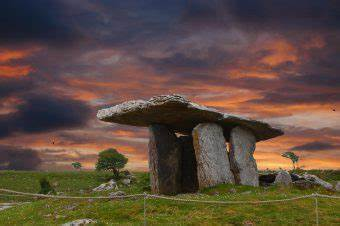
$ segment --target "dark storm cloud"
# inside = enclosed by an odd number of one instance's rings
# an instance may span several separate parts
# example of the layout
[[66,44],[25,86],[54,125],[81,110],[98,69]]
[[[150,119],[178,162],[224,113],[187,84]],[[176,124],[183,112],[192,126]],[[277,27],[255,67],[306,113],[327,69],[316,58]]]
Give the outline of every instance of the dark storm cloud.
[[37,151],[30,149],[23,148],[11,146],[0,145],[0,170],[32,170],[37,169],[41,162],[42,161]]
[[36,0],[32,1],[20,0],[12,0],[10,1],[2,1],[0,5],[0,29],[1,33],[0,40],[1,43],[42,42],[52,44],[64,44],[74,40],[74,39],[79,38],[79,34],[73,27],[69,26],[72,18],[67,18],[63,8],[64,6],[61,1],[47,0]]
[[336,145],[331,143],[315,141],[315,142],[306,143],[302,145],[292,147],[291,150],[300,151],[307,151],[332,150],[340,150],[340,145]]
[[313,29],[317,28],[321,29],[328,28],[337,29],[340,24],[340,4],[338,1],[328,0],[300,0],[298,1],[288,0],[229,0],[227,6],[230,12],[233,16],[240,23],[260,26],[263,29],[270,28],[276,30],[280,30],[289,28],[292,29],[298,28]]
[[33,133],[58,130],[59,129],[66,129],[85,126],[92,112],[92,110],[83,102],[71,99],[67,99],[66,97],[59,97],[46,94],[35,95],[37,94],[28,97],[24,97],[24,102],[17,106],[16,112],[1,116],[0,117],[0,136],[7,136],[15,132]]
[[30,78],[25,77],[17,79],[13,79],[1,78],[0,76],[0,100],[9,96],[14,95],[18,95],[19,93],[26,92],[32,89],[33,83],[32,79]]

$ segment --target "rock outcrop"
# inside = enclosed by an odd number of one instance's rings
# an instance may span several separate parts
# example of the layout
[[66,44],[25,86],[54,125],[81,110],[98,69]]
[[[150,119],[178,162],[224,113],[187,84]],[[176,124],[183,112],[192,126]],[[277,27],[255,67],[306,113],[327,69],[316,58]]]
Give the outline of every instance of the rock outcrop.
[[150,139],[149,142],[149,164],[151,184],[151,188],[152,192],[160,194],[167,194],[171,195],[180,192],[181,186],[181,164],[180,158],[181,156],[181,149],[180,144],[174,132],[165,125],[154,124],[154,125],[149,126]]
[[234,174],[235,178],[235,182],[238,184],[255,186],[259,186],[259,178],[256,161],[253,156],[255,149],[256,139],[250,130],[245,129],[240,127],[236,127],[231,130],[230,139],[230,149],[229,158],[230,156],[231,169]]
[[204,188],[214,186],[221,183],[234,183],[234,177],[230,169],[229,159],[227,155],[227,151],[222,127],[216,124],[212,123],[202,123],[195,127],[192,133],[197,165],[197,173],[199,188]]
[[323,180],[316,176],[311,174],[305,173],[304,175],[303,173],[303,178],[313,183],[321,186],[328,190],[332,190],[333,189],[333,185]]

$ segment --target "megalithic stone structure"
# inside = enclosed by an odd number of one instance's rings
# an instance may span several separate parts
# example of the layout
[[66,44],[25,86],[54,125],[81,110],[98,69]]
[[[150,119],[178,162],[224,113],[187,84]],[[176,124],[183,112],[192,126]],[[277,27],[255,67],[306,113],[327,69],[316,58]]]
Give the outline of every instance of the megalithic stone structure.
[[234,177],[230,169],[230,167],[225,140],[222,127],[214,123],[203,123],[196,126],[193,130],[193,140],[196,157],[197,165],[197,174],[199,187],[200,189],[217,185],[223,183],[234,183]]
[[230,148],[229,158],[230,156],[231,169],[234,174],[236,183],[238,184],[255,186],[259,186],[259,178],[256,161],[253,156],[254,150],[255,152],[256,139],[252,132],[244,128],[238,126],[232,129],[230,135],[230,140],[229,144]]
[[[197,189],[199,183],[201,188],[219,183],[232,183],[234,178],[237,183],[258,186],[256,161],[253,157],[256,142],[262,141],[283,135],[283,131],[263,122],[225,113],[191,102],[182,96],[176,94],[156,96],[148,100],[136,100],[124,102],[110,108],[99,110],[97,116],[101,121],[137,126],[149,127],[150,134],[149,157],[152,191],[156,193],[167,194],[175,194],[181,192],[191,192]],[[194,135],[195,149],[190,142],[183,142],[182,138],[178,138],[176,134],[189,136]],[[228,162],[227,153],[225,142],[230,142],[230,162]],[[183,173],[185,166],[189,166],[190,171]],[[186,180],[190,175],[194,175],[193,180]],[[168,170],[170,161],[172,165],[172,171]],[[211,126],[204,126],[207,122]],[[196,166],[196,170],[191,169]]]

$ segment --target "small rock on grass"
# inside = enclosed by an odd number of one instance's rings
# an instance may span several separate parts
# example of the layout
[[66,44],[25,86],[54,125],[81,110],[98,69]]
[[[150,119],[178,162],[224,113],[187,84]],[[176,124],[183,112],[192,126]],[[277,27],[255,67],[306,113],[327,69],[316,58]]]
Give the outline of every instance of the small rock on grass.
[[89,224],[93,224],[98,223],[94,220],[90,219],[80,219],[70,222],[68,222],[64,224],[61,225],[63,226],[81,226]]
[[113,192],[109,194],[110,199],[111,198],[114,198],[118,196],[122,196],[126,195],[126,193],[122,191],[116,191],[118,192]]

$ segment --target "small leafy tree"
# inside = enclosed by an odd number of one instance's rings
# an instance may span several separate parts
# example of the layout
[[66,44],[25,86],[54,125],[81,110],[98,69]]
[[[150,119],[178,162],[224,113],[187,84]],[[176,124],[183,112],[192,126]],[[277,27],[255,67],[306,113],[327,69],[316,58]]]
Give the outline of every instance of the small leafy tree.
[[47,179],[47,178],[44,177],[39,180],[40,188],[39,194],[55,194],[55,191],[53,187],[52,187],[50,183]]
[[81,169],[82,165],[80,162],[74,162],[70,164],[72,165],[74,169]]
[[295,166],[295,165],[299,160],[299,156],[298,156],[293,152],[285,152],[280,155],[286,158],[288,158],[292,161],[293,165],[293,169],[297,168]]
[[124,167],[128,161],[128,157],[127,159],[123,154],[119,153],[116,149],[110,148],[99,153],[99,157],[98,160],[96,164],[96,169],[99,170],[104,170],[111,171],[113,172],[115,177],[118,178],[120,169],[124,168]]

